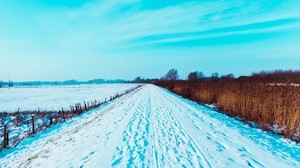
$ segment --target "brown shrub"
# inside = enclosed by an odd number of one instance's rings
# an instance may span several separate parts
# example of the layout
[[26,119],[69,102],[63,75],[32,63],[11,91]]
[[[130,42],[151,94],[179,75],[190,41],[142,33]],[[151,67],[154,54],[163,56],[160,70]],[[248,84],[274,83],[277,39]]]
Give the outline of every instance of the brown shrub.
[[258,83],[246,83],[234,81],[235,82],[202,82],[178,81],[169,84],[169,83],[165,81],[161,83],[157,82],[156,84],[172,91],[182,96],[198,102],[209,104],[215,103],[218,109],[231,116],[237,116],[247,121],[257,122],[263,129],[273,130],[276,125],[277,132],[289,138],[300,141],[300,87],[286,84],[287,85],[274,85]]

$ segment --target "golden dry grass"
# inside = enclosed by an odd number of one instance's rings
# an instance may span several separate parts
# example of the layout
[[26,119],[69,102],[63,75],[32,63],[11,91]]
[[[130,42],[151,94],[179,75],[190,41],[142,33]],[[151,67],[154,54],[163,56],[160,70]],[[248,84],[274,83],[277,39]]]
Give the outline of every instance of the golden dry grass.
[[218,109],[230,116],[237,116],[247,121],[256,122],[262,129],[272,130],[276,124],[278,129],[277,132],[289,138],[299,142],[300,140],[300,87],[289,85],[274,85],[258,83],[228,82],[199,82],[177,81],[170,86],[169,81],[161,81],[156,83],[157,85],[164,87],[182,96],[198,102],[210,104],[215,103]]

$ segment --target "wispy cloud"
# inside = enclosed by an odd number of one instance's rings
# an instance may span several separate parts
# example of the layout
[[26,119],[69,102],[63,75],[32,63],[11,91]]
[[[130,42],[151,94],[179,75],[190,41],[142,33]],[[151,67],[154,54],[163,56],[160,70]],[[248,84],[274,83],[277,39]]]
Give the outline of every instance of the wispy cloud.
[[[0,54],[7,56],[6,60],[26,58],[33,60],[39,60],[37,64],[45,64],[42,59],[46,59],[50,62],[57,60],[69,61],[74,59],[73,63],[89,58],[95,62],[103,60],[111,61],[111,57],[116,57],[125,59],[141,59],[135,64],[143,64],[143,59],[154,64],[155,60],[149,60],[154,55],[172,55],[181,61],[173,62],[174,67],[183,67],[187,65],[182,63],[183,57],[189,54],[194,62],[198,61],[197,53],[201,53],[201,59],[207,60],[206,55],[218,60],[221,54],[225,57],[229,55],[244,55],[232,48],[243,48],[245,53],[253,53],[259,56],[268,52],[277,56],[287,50],[295,56],[300,52],[295,45],[300,39],[298,38],[300,33],[300,14],[299,9],[300,1],[284,1],[280,0],[266,1],[257,1],[239,0],[229,1],[225,0],[209,1],[191,1],[176,0],[162,3],[149,0],[95,0],[70,2],[71,0],[40,1],[36,0],[23,1],[17,0],[13,1],[0,1],[0,24],[5,26],[0,26]],[[278,49],[282,52],[274,52]],[[107,68],[108,65],[101,65]],[[258,47],[262,45],[267,47]],[[54,66],[63,66],[58,64]],[[4,67],[4,63],[0,63]]]
[[[129,42],[134,43],[141,45],[150,44],[156,44],[156,45],[169,43],[184,42],[186,43],[194,41],[192,45],[194,46],[196,41],[207,41],[206,45],[216,45],[220,44],[218,39],[232,39],[228,41],[224,40],[222,42],[222,44],[230,44],[234,41],[238,43],[245,41],[253,41],[260,40],[262,36],[264,35],[267,37],[270,35],[275,35],[287,29],[291,29],[300,27],[300,18],[291,18],[287,19],[283,19],[256,23],[221,28],[217,28],[208,30],[192,32],[177,33],[165,34],[157,34],[145,36],[143,37],[139,37]],[[202,43],[198,43],[199,46]]]
[[[266,36],[271,33],[283,30],[294,28],[299,26],[299,16],[292,7],[287,11],[281,12],[281,2],[267,4],[256,2],[249,3],[245,1],[236,1],[239,3],[233,4],[225,1],[213,2],[194,2],[156,9],[148,9],[139,10],[138,5],[144,2],[136,1],[124,1],[123,3],[111,1],[92,3],[75,10],[62,10],[63,19],[57,19],[68,31],[61,35],[61,43],[72,47],[75,45],[83,45],[86,47],[109,48],[113,49],[128,46],[138,46],[143,44],[183,42],[187,43],[189,41],[205,39],[212,41],[216,38],[227,37],[245,37],[244,41],[255,41],[255,38],[247,38],[253,34],[261,34],[266,33]],[[239,40],[230,40],[234,42]],[[71,29],[67,29],[68,27],[72,27]],[[210,45],[214,43],[209,42]]]

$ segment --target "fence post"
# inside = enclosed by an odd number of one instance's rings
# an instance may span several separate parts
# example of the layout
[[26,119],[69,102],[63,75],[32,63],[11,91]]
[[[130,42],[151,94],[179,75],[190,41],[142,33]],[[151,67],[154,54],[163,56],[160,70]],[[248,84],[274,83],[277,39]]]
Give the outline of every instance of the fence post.
[[6,136],[6,145],[8,148],[9,144],[9,133],[7,131]]
[[62,107],[62,111],[63,121],[64,123],[65,121],[64,109]]
[[86,111],[88,111],[87,107],[86,102],[84,102],[85,110]]
[[75,105],[75,112],[78,113],[78,107],[79,106]]
[[33,115],[31,120],[32,124],[32,134],[35,134],[35,127],[34,129],[35,125],[34,121],[34,117]]
[[53,123],[52,118],[52,113],[50,116],[50,127]]
[[3,144],[3,148],[7,148],[7,140],[8,142],[7,137],[7,125],[4,125],[4,129],[3,136],[4,134]]

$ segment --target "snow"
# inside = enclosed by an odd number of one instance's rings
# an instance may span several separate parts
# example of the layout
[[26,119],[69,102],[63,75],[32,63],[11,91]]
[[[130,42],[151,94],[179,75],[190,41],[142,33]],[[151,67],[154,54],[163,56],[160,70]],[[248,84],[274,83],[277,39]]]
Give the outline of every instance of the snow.
[[[110,98],[110,96],[114,96],[116,93],[121,94],[127,90],[127,88],[134,88],[138,85],[132,84],[107,84],[103,85],[94,85],[60,86],[33,87],[27,88],[19,87],[8,90],[5,88],[4,92],[6,93],[2,100],[10,100],[5,102],[8,104],[9,102],[12,107],[16,104],[23,104],[24,108],[29,109],[29,113],[27,110],[24,112],[26,113],[18,114],[18,119],[16,115],[4,115],[0,116],[0,137],[4,137],[4,125],[8,126],[7,127],[7,131],[9,135],[9,141],[10,146],[16,145],[19,141],[27,137],[32,131],[32,125],[31,120],[34,115],[35,131],[43,130],[49,126],[51,115],[54,119],[53,122],[61,122],[64,120],[61,118],[55,118],[57,115],[57,111],[53,113],[47,113],[44,111],[38,115],[30,113],[30,110],[38,109],[38,107],[33,107],[36,103],[41,104],[44,109],[53,110],[60,110],[59,107],[63,105],[65,112],[67,112],[69,105],[75,105],[75,101],[86,101],[87,104],[92,103],[85,100],[90,100],[94,101],[95,99],[104,101],[106,97]],[[51,93],[52,98],[53,102],[47,97],[46,97],[45,93]],[[24,97],[24,101],[18,102],[16,97]],[[57,91],[65,92],[66,94],[62,96],[59,94],[57,94]],[[67,119],[74,114],[70,115],[66,113],[64,114]],[[70,97],[70,99],[65,100],[60,97]],[[4,143],[3,142],[4,138],[0,138],[0,144]],[[42,103],[42,100],[46,100],[47,98],[49,101]],[[87,97],[86,93],[91,95],[91,97]],[[29,100],[36,99],[34,103]],[[53,107],[50,108],[51,102]],[[30,92],[27,92],[29,88]],[[74,103],[74,104],[67,104],[69,103]],[[56,106],[58,108],[52,108]],[[1,144],[0,148],[2,148]]]
[[146,85],[97,109],[88,112],[81,116],[54,126],[49,129],[21,142],[17,147],[0,151],[0,167],[286,167],[298,167],[300,163],[300,146],[292,142],[279,137],[269,135],[255,128],[250,127],[237,120],[216,112],[212,109],[187,100],[161,88],[151,85]]
[[60,108],[69,109],[70,105],[74,105],[76,103],[90,102],[95,100],[100,101],[104,101],[106,97],[107,99],[117,93],[122,92],[135,86],[134,84],[96,84],[94,85],[80,85],[58,86],[42,86],[22,87],[4,88],[0,88],[0,112],[16,112],[20,107],[20,111],[31,111],[40,109],[41,110],[50,110],[57,111],[62,109]]

